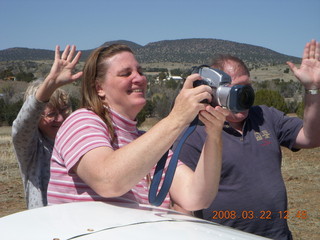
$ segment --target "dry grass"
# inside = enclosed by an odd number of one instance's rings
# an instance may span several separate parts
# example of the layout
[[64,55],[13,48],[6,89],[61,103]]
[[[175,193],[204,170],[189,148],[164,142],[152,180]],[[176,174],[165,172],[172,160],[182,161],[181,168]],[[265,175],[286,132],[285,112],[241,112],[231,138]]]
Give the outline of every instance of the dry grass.
[[[312,240],[320,239],[320,196],[319,192],[320,186],[320,148],[310,150],[301,150],[295,154],[283,148],[283,175],[287,186],[289,207],[289,216],[288,221],[295,240],[309,239]],[[0,217],[20,211],[25,210],[25,204],[23,194],[23,189],[17,162],[16,162],[12,147],[11,138],[11,127],[0,127]],[[155,124],[150,119],[149,124]],[[306,219],[303,213],[307,214]],[[143,128],[148,129],[144,125]],[[301,215],[297,215],[300,211]]]
[[11,136],[11,127],[0,127],[0,217],[13,213],[18,211],[25,210],[25,204],[24,197],[23,188],[18,165],[13,151]]
[[20,175],[17,162],[15,161],[15,157],[12,146],[11,133],[11,127],[0,127],[0,181],[5,181],[10,179],[14,176],[15,177],[20,177]]
[[[283,149],[283,176],[286,183],[288,195],[289,221],[289,226],[293,234],[295,240],[310,239],[320,239],[320,191],[319,193],[320,185],[320,148],[314,149],[307,149],[294,153],[286,149]],[[306,218],[302,215],[306,212]]]

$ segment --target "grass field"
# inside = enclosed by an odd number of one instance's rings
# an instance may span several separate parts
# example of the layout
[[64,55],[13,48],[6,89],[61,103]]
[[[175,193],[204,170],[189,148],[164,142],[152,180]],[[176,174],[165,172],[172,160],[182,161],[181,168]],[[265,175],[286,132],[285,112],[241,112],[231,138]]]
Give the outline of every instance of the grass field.
[[[295,154],[283,148],[283,164],[282,169],[288,192],[289,212],[288,219],[289,225],[295,240],[315,240],[320,239],[320,148],[310,150],[301,150]],[[15,159],[12,147],[11,134],[11,127],[0,127],[0,217],[20,211],[25,210],[25,205],[22,185],[18,165]]]

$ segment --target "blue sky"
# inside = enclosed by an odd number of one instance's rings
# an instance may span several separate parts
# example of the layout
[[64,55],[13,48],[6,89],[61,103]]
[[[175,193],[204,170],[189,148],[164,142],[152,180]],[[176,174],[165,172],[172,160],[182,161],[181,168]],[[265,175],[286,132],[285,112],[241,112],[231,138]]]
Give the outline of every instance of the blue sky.
[[306,42],[312,39],[320,40],[320,0],[161,0],[155,1],[147,0],[0,0],[0,50],[15,47],[21,47],[45,49],[54,49],[55,45],[60,45],[62,49],[67,44],[75,44],[79,50],[83,50],[95,48],[107,41],[118,40],[128,40],[144,45],[154,41],[193,38],[210,38],[227,40],[265,47],[284,54],[301,57],[303,48]]

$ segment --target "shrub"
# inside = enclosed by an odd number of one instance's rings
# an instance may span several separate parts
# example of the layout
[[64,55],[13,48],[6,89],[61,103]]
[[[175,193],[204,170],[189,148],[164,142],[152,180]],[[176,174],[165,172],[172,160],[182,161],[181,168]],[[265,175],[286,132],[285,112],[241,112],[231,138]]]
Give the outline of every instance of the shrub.
[[273,107],[277,109],[286,113],[288,113],[288,109],[284,99],[280,94],[279,92],[271,90],[263,89],[256,91],[256,93],[254,105],[266,105],[270,107]]
[[138,127],[139,126],[144,122],[147,117],[151,117],[153,115],[154,107],[155,107],[153,102],[149,100],[147,100],[147,102],[143,109],[141,110],[137,116],[138,125],[137,123]]
[[19,101],[12,103],[5,104],[2,106],[0,119],[3,121],[8,122],[6,123],[10,126],[12,126],[13,121],[15,120],[23,104],[23,100],[19,100]]

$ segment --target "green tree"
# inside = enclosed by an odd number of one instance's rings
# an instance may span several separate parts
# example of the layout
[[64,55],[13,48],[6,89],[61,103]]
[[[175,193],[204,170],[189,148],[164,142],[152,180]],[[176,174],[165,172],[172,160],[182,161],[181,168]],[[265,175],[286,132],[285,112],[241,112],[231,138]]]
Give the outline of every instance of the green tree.
[[296,113],[298,117],[303,118],[304,110],[304,103],[302,102],[300,102],[297,107]]
[[300,103],[299,104],[297,100],[293,100],[295,101],[288,101],[287,104],[288,112],[291,113],[296,113],[299,107]]
[[181,76],[182,74],[182,70],[180,69],[173,69],[169,72],[171,72],[171,75],[177,76]]
[[33,73],[19,72],[20,73],[16,74],[16,77],[17,81],[21,81],[30,82],[34,80],[35,78]]
[[270,107],[273,107],[277,109],[286,113],[288,113],[288,109],[286,103],[284,99],[280,94],[279,92],[271,90],[265,89],[261,89],[256,92],[255,98],[254,105],[266,105]]
[[4,95],[3,100],[4,98],[5,103],[8,104],[10,100],[14,95],[15,94],[15,90],[12,84],[9,84],[7,83],[3,85],[0,90]]
[[17,116],[23,104],[23,100],[20,100],[14,103],[10,103],[5,105],[4,112],[4,118],[8,125],[11,127],[13,122]]
[[159,75],[159,80],[161,81],[165,79],[166,77],[166,73],[164,72],[160,72]]
[[161,119],[162,118],[166,117],[170,111],[172,107],[172,102],[173,104],[172,98],[167,95],[167,93],[161,93],[163,94],[158,94],[155,96],[154,96],[152,100],[154,104],[155,108],[155,115]]
[[1,72],[0,73],[0,79],[4,79],[11,76],[15,76],[14,75],[12,71],[12,68],[8,68],[10,69],[6,69]]
[[173,79],[171,79],[165,82],[165,84],[166,88],[177,89],[177,88],[180,84],[179,82]]
[[152,116],[154,111],[154,107],[155,107],[153,102],[151,100],[147,100],[147,102],[143,109],[141,110],[137,116],[137,120],[138,124],[137,125],[139,126],[144,122],[146,118]]
[[0,98],[0,127],[5,120],[5,115],[6,105],[4,99]]

